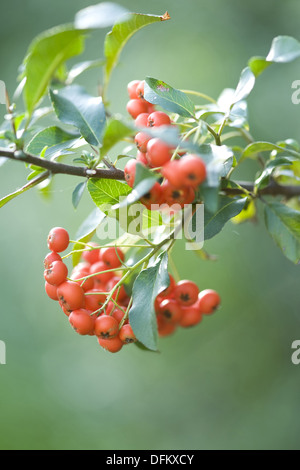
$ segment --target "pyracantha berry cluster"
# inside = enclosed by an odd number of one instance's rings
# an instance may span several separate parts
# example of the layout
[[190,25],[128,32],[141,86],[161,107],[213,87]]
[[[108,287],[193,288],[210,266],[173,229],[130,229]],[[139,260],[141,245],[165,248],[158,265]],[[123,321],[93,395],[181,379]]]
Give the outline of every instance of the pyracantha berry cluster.
[[[160,173],[162,178],[162,183],[156,182],[150,191],[141,198],[141,202],[149,209],[166,204],[170,206],[177,204],[180,207],[193,202],[195,198],[195,191],[206,178],[206,167],[204,162],[198,155],[177,152],[175,147],[167,144],[157,137],[152,137],[146,132],[140,131],[135,136],[135,141],[137,148],[137,155],[135,159],[130,159],[126,164],[124,169],[125,179],[128,185],[134,187],[136,168],[138,162],[143,165]],[[145,100],[144,95],[144,81],[134,80],[128,84],[128,94],[130,99],[127,104],[127,110],[131,116],[135,119],[135,124],[137,128],[156,128],[162,126],[176,126],[165,112],[156,110],[153,105]]]
[[[130,297],[127,293],[123,284],[121,267],[125,264],[125,255],[120,247],[109,246],[102,248],[98,247],[96,243],[90,242],[87,248],[83,250],[81,260],[73,269],[69,278],[67,267],[59,253],[66,250],[69,244],[69,234],[63,227],[55,227],[50,231],[47,242],[50,251],[44,259],[44,265],[45,291],[50,298],[59,302],[60,307],[68,318],[70,324],[78,334],[96,336],[100,346],[108,351],[115,353],[121,350],[124,345],[138,341],[129,322]],[[169,272],[170,285],[156,297],[154,305],[159,336],[166,336],[172,334],[179,326],[184,328],[197,325],[202,319],[203,315],[213,313],[220,303],[220,298],[216,291],[208,289],[201,291],[193,281],[183,280],[177,283]]]

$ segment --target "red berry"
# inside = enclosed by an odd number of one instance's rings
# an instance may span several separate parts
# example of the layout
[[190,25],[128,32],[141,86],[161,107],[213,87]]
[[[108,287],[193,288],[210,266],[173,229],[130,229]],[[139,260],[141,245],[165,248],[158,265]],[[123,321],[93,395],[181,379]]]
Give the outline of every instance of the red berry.
[[46,280],[45,285],[45,290],[49,298],[53,300],[58,301],[57,291],[57,287],[56,286],[49,284]]
[[94,330],[95,319],[94,318],[91,314],[92,312],[88,310],[84,309],[76,309],[78,310],[73,310],[69,316],[69,321],[74,330],[81,335],[89,335],[93,334]]
[[181,175],[182,180],[182,184],[189,186],[196,187],[204,181],[206,177],[206,167],[204,161],[197,155],[190,154],[186,155],[179,160],[179,164],[178,168]]
[[138,132],[135,137],[135,142],[137,147],[140,152],[146,153],[147,151],[147,145],[151,138],[147,133],[142,132]]
[[106,271],[111,268],[102,260],[98,261],[91,266],[90,269],[90,274],[93,275],[94,282],[97,281],[102,284],[106,284],[114,275],[115,274],[111,271]]
[[69,309],[64,306],[60,300],[59,303],[59,304],[65,314],[65,315],[69,317],[70,313],[71,315],[72,310]]
[[92,264],[99,260],[100,249],[98,248],[96,248],[97,247],[97,243],[93,242],[89,242],[89,246],[94,247],[96,249],[90,249],[88,248],[87,250],[83,251],[82,256],[83,259],[90,264]]
[[138,127],[147,127],[148,123],[148,119],[149,113],[140,113],[135,120],[135,126]]
[[218,307],[220,303],[221,300],[219,294],[215,291],[211,289],[208,289],[201,291],[198,296],[198,306],[200,310],[203,314],[210,314],[214,312]]
[[67,231],[63,228],[61,227],[55,227],[50,230],[47,241],[48,246],[51,251],[57,252],[61,252],[67,249],[67,248],[69,244],[69,235]]
[[171,206],[178,204],[182,208],[185,204],[189,204],[194,201],[195,196],[195,192],[194,192],[193,188],[189,187],[176,188],[167,180],[165,180],[161,187],[162,191],[162,200],[166,203]]
[[[121,284],[120,288],[117,288],[112,296],[112,298],[120,303],[121,302],[127,298],[127,294],[123,284],[122,286]],[[107,289],[109,293],[121,279],[117,276],[114,276],[107,284]]]
[[54,261],[50,266],[49,268],[44,271],[44,277],[45,279],[49,284],[57,286],[64,282],[67,278],[68,272],[67,266],[61,261]]
[[197,325],[202,319],[202,314],[197,304],[198,303],[192,304],[194,305],[184,307],[183,305],[181,308],[182,312],[182,316],[180,320],[179,319],[179,324],[180,326],[185,328],[187,327],[191,327]]
[[102,261],[106,264],[109,269],[112,269],[117,268],[121,266],[125,259],[125,256],[121,248],[115,247],[111,247],[103,248],[101,255],[101,257]]
[[[82,287],[84,291],[87,291],[93,288],[94,284],[94,280],[93,277],[86,277],[90,275],[90,269],[86,269],[82,268],[84,269],[77,269],[72,272],[71,279],[76,282]],[[79,281],[78,279],[84,279]]]
[[163,316],[159,315],[157,317],[158,335],[162,337],[168,336],[175,332],[177,326],[173,323],[167,321]]
[[119,332],[119,324],[117,320],[112,316],[104,314],[102,314],[96,318],[95,323],[94,329],[95,333],[96,336],[107,339],[115,337]]
[[152,167],[160,167],[170,160],[172,156],[172,147],[171,147],[163,142],[158,138],[153,138],[149,140],[147,147],[147,159],[149,163]]
[[168,287],[159,294],[162,298],[164,298],[171,295],[176,285],[176,283],[172,275],[170,273],[169,275],[170,283]]
[[194,282],[187,280],[183,280],[178,282],[174,289],[174,297],[177,302],[181,305],[185,306],[189,306],[193,304],[197,301],[199,292],[199,288],[198,287]]
[[[137,153],[136,161],[137,161],[141,163],[146,166],[148,165],[148,160],[147,162],[146,154],[139,151]],[[133,182],[134,184],[134,181]],[[133,187],[133,184],[132,185]]]
[[124,170],[125,180],[130,187],[133,187],[135,178],[137,160],[133,159],[130,159],[126,164]]
[[120,336],[115,336],[117,337],[107,339],[99,337],[98,340],[99,343],[101,347],[112,353],[115,353],[121,350],[124,344],[119,337]]
[[165,113],[161,111],[155,111],[149,115],[148,120],[148,126],[151,127],[158,127],[164,125],[170,125],[171,123],[171,121],[168,115]]
[[139,99],[132,99],[127,103],[127,107],[126,107],[129,114],[135,119],[141,114],[144,113],[148,113],[148,105],[146,101]]
[[54,252],[51,252],[47,254],[44,260],[44,265],[45,269],[47,269],[51,266],[52,262],[57,261],[62,261],[62,259],[58,253]]
[[128,94],[130,99],[137,99],[138,97],[136,90],[138,85],[140,84],[140,80],[133,80],[128,83],[127,88]]
[[153,206],[155,205],[159,205],[161,200],[161,196],[162,192],[160,184],[156,182],[149,192],[144,195],[144,196],[140,198],[140,202],[146,206],[146,208],[150,210],[154,208]]
[[[111,316],[113,316],[117,321],[119,325],[122,320],[123,320],[125,313],[121,309],[117,308],[116,308],[112,311]],[[127,318],[123,324],[128,323],[128,319]],[[108,315],[108,310],[106,312]]]
[[144,88],[145,82],[143,79],[137,86],[136,91],[137,97],[142,100],[144,99]]
[[84,292],[80,285],[75,282],[71,281],[65,281],[59,286],[57,290],[58,298],[63,306],[68,310],[75,310],[84,307]]
[[134,333],[130,324],[128,323],[129,324],[124,324],[121,328],[119,333],[119,337],[123,343],[127,344],[132,343],[136,341],[136,338]]
[[182,178],[181,174],[179,171],[179,161],[177,160],[172,160],[168,162],[162,167],[161,173],[169,182],[174,188],[179,188],[183,187]]
[[95,288],[86,292],[85,299],[85,305],[86,309],[90,310],[93,312],[99,309],[103,304],[106,300],[106,294],[99,288]]
[[161,315],[168,321],[176,324],[181,319],[182,313],[181,307],[177,301],[172,299],[164,299],[159,306],[160,314]]

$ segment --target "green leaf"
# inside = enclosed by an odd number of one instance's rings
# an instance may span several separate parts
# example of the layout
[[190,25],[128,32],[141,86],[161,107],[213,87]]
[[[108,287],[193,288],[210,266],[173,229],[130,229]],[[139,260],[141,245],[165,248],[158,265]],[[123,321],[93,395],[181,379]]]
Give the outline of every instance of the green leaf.
[[256,208],[255,203],[253,199],[249,198],[246,203],[242,211],[236,216],[231,219],[231,222],[235,224],[240,224],[252,219],[256,218]]
[[268,230],[275,242],[281,249],[284,255],[291,261],[297,265],[300,261],[300,212],[297,211],[278,202],[271,203],[266,203],[265,210],[265,222]]
[[66,124],[72,125],[76,127],[87,142],[100,148],[105,125],[105,110],[101,97],[92,97],[86,92],[84,88],[78,85],[71,85],[71,86],[58,90],[50,90],[50,96],[56,114],[59,119]]
[[76,29],[94,29],[105,28],[113,25],[121,16],[125,15],[125,19],[126,17],[127,9],[117,4],[110,2],[103,2],[96,5],[92,5],[79,11],[75,16],[75,20],[74,24]]
[[236,88],[231,107],[232,108],[234,104],[248,97],[252,90],[255,84],[255,76],[250,68],[251,67],[247,67],[242,71],[239,82]]
[[199,147],[198,152],[200,156],[204,161],[206,165],[207,176],[205,181],[200,185],[199,192],[200,198],[204,203],[207,210],[213,213],[217,210],[219,202],[219,191],[221,178],[226,176],[233,163],[233,153],[231,149],[225,145],[221,146],[217,146],[213,144],[204,144]]
[[77,208],[82,197],[87,184],[87,182],[85,181],[80,183],[79,183],[74,190],[72,194],[72,202],[73,206],[75,209]]
[[184,117],[194,117],[195,113],[195,109],[194,104],[187,95],[179,90],[175,89],[161,80],[158,80],[154,78],[148,77],[145,80],[145,87],[144,96],[146,100],[153,104],[160,106],[167,111],[176,113]]
[[[139,261],[149,253],[152,248],[145,242],[145,246],[143,248],[141,247],[138,248],[133,245],[126,254],[125,262],[127,267],[131,267]],[[132,271],[130,275],[125,279],[124,285],[127,295],[132,296],[132,291],[133,285],[138,275],[142,269],[142,265],[141,267],[137,269]],[[141,241],[139,238],[139,244]]]
[[[97,228],[102,221],[106,215],[97,208],[95,208],[83,222],[79,228],[75,238],[78,242],[82,242],[77,244],[75,243],[72,250],[81,250],[83,247],[81,243],[87,243],[91,240],[95,233]],[[73,266],[77,265],[81,257],[81,252],[73,253],[72,258]]]
[[24,61],[24,71],[23,75],[26,79],[23,91],[25,104],[27,109],[28,114],[30,117],[34,109],[46,92],[49,85],[56,71],[65,62],[69,59],[79,54],[83,51],[84,43],[84,35],[82,31],[78,31],[68,26],[61,26],[49,30],[41,34],[34,40],[30,46]]
[[254,73],[255,77],[257,77],[267,68],[272,64],[270,62],[266,62],[265,58],[261,57],[253,57],[249,60],[248,64],[253,73]]
[[35,179],[32,180],[28,183],[22,187],[6,196],[1,199],[0,200],[0,208],[2,207],[10,201],[20,195],[32,188],[36,186],[46,179],[48,178],[48,172],[44,172],[44,174],[42,174]]
[[272,42],[271,48],[266,58],[266,61],[269,62],[283,63],[290,62],[300,57],[300,42],[294,38],[289,36],[279,36],[274,38]]
[[287,63],[292,61],[300,57],[300,42],[294,38],[289,36],[279,36],[273,39],[270,50],[266,58],[262,57],[253,57],[250,59],[248,64],[255,76],[260,75],[267,67],[273,63]]
[[103,141],[101,151],[101,156],[105,156],[107,153],[113,146],[126,137],[133,135],[137,132],[132,128],[128,126],[118,119],[110,119],[107,123],[104,133],[103,137]]
[[110,208],[120,202],[120,198],[125,197],[131,192],[131,188],[125,183],[122,183],[116,180],[102,179],[91,178],[88,182],[88,190],[96,206],[105,210],[105,207],[109,206]]
[[106,59],[106,63],[104,77],[104,86],[107,87],[110,77],[112,71],[118,61],[120,55],[123,48],[129,39],[139,30],[145,26],[157,22],[163,21],[169,19],[169,15],[167,13],[162,16],[131,13],[132,14],[126,15],[125,21],[121,20],[114,25],[111,32],[109,32],[106,36],[104,44],[104,54]]
[[277,157],[268,161],[266,164],[264,169],[258,178],[256,178],[255,182],[255,186],[257,189],[261,189],[266,186],[267,186],[269,182],[271,177],[275,170],[282,166],[291,166],[294,161],[298,160],[293,157]]
[[278,152],[284,152],[296,157],[300,158],[300,153],[286,146],[280,146],[269,142],[265,142],[261,141],[259,142],[255,142],[247,146],[244,151],[241,158],[242,159],[256,156],[259,153],[268,151],[269,152],[275,150]]
[[77,142],[81,135],[68,132],[56,126],[52,126],[44,129],[36,134],[27,145],[26,150],[28,152],[35,155],[40,155],[43,149],[47,146],[47,149],[45,153],[45,157],[52,157],[56,152],[60,152],[60,153],[64,150],[71,148],[74,143]]
[[219,203],[219,207],[215,213],[208,212],[205,208],[204,213],[204,238],[205,240],[209,239],[213,237],[221,231],[226,223],[232,218],[239,214],[242,210],[247,200],[247,197],[241,198],[231,198],[224,196],[220,196]]
[[154,308],[154,303],[156,296],[166,288],[168,287],[170,281],[168,271],[168,256],[166,251],[157,258],[155,264],[141,271],[141,272],[136,279],[133,286],[133,301],[132,306],[129,312],[129,320],[136,337],[144,346],[151,350],[157,350],[157,341],[158,337],[156,316]]

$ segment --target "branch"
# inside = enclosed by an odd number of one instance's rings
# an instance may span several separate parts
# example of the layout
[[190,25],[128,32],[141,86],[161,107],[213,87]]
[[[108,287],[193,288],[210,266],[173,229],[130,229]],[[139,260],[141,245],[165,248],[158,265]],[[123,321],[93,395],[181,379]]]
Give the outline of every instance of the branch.
[[[284,196],[287,198],[300,197],[300,185],[279,185],[275,180],[271,180],[269,184],[265,187],[257,191],[256,195],[259,196],[267,195],[274,196]],[[253,194],[255,189],[254,184],[249,182],[240,181],[235,183],[242,188],[222,188],[222,191],[228,195],[232,196],[245,194],[244,190],[245,190]]]
[[0,156],[8,158],[12,160],[19,161],[37,166],[45,169],[49,171],[53,174],[64,174],[83,177],[90,177],[111,179],[120,180],[124,180],[124,172],[112,166],[108,169],[104,169],[100,168],[92,169],[85,167],[74,166],[53,161],[44,159],[22,151],[18,150],[11,150],[4,148],[0,148]]
[[[92,177],[119,180],[123,180],[125,179],[123,170],[118,169],[109,164],[109,168],[107,169],[98,168],[94,169],[90,169],[86,167],[74,166],[44,159],[19,150],[11,150],[4,148],[0,148],[0,156],[8,158],[12,160],[26,162],[24,163],[32,164],[45,169],[54,174],[64,174],[88,178]],[[287,198],[300,197],[300,186],[295,185],[291,186],[285,185],[280,185],[273,180],[271,180],[267,186],[256,193],[259,196],[267,195],[274,196],[282,195]],[[241,187],[239,188],[222,188],[222,192],[230,196],[239,195],[245,195],[245,191],[252,193],[254,193],[254,183],[241,181],[236,183]]]

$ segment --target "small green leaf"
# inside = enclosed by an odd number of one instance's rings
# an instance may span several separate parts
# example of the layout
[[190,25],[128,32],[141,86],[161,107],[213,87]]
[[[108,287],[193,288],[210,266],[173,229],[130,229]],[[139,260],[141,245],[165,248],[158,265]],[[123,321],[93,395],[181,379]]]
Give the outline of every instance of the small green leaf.
[[262,57],[253,57],[249,60],[248,64],[250,68],[256,77],[260,75],[267,67],[273,63],[287,63],[292,61],[300,57],[300,42],[294,38],[289,36],[279,36],[273,39],[270,50],[266,58]]
[[266,59],[262,57],[253,57],[249,60],[248,64],[253,73],[254,73],[255,77],[257,77],[267,68],[271,65],[271,63],[266,61]]
[[101,151],[101,156],[105,156],[107,153],[113,146],[126,137],[134,135],[136,131],[132,128],[128,126],[118,119],[110,119],[107,123],[104,133],[103,137],[103,141]]
[[204,236],[205,240],[212,238],[222,230],[224,226],[230,219],[234,217],[241,212],[247,200],[246,196],[245,198],[231,198],[224,196],[220,196],[219,203],[219,207],[215,213],[208,212],[207,210],[204,210]]
[[74,24],[76,29],[94,29],[105,28],[111,26],[122,16],[129,12],[127,9],[117,4],[110,2],[103,2],[98,4],[90,6],[79,11],[76,15]]
[[236,216],[231,219],[231,222],[235,224],[239,224],[255,218],[256,214],[256,208],[254,200],[251,198],[249,198],[246,203],[242,211]]
[[294,38],[289,36],[279,36],[274,38],[272,42],[271,48],[266,58],[266,61],[269,62],[283,63],[290,62],[300,57],[300,42]]
[[144,346],[151,350],[157,351],[157,341],[158,337],[157,328],[157,321],[154,306],[156,296],[166,288],[167,288],[170,282],[168,271],[168,257],[167,252],[163,252],[157,259],[153,265],[141,271],[134,282],[132,294],[133,299],[133,303],[129,313],[129,320],[136,337]]
[[50,90],[50,96],[56,114],[59,119],[66,124],[72,125],[76,127],[87,142],[100,148],[105,125],[105,110],[101,97],[93,97],[88,94],[83,87],[76,85],[71,85],[71,86],[58,90]]
[[258,178],[256,178],[255,182],[255,186],[257,189],[261,189],[268,185],[270,178],[276,169],[277,169],[282,166],[288,166],[292,165],[293,162],[299,160],[292,157],[277,157],[268,161],[266,164],[264,169]]
[[[97,228],[104,219],[106,215],[97,208],[95,208],[83,222],[79,228],[75,238],[78,242],[82,242],[77,244],[75,243],[72,250],[82,250],[83,247],[81,243],[87,243],[91,240],[95,233]],[[74,252],[72,256],[73,267],[77,265],[81,257],[81,252],[75,253]]]
[[26,151],[32,154],[36,155],[40,155],[43,149],[47,146],[47,149],[45,153],[45,157],[51,157],[57,152],[61,152],[64,150],[71,148],[74,143],[80,138],[80,135],[68,132],[56,126],[51,126],[53,127],[48,127],[37,133],[31,140],[26,147]]
[[269,142],[265,142],[261,141],[259,142],[255,142],[248,145],[245,149],[242,155],[241,159],[252,157],[254,157],[259,153],[268,151],[269,152],[275,150],[278,152],[284,152],[297,157],[300,159],[300,153],[286,146],[280,146]]
[[24,72],[22,76],[26,78],[23,93],[28,114],[30,117],[34,109],[46,92],[49,85],[55,73],[61,66],[65,62],[69,59],[79,54],[83,51],[84,41],[84,32],[75,30],[69,26],[60,26],[49,30],[36,37],[30,46],[27,55],[24,60]]
[[112,31],[107,34],[104,43],[104,54],[106,58],[106,62],[104,78],[104,86],[107,87],[111,73],[117,63],[122,50],[129,39],[139,30],[145,26],[157,22],[163,21],[169,19],[169,15],[167,13],[162,16],[131,13],[129,15],[125,14],[125,21],[120,20],[113,26]]
[[33,179],[28,183],[22,187],[6,196],[1,199],[0,200],[0,208],[2,207],[10,201],[20,195],[32,188],[36,186],[46,179],[48,178],[48,172],[44,171],[42,174],[35,179]]
[[275,202],[271,203],[266,203],[265,210],[265,222],[268,230],[275,242],[281,249],[284,255],[291,261],[297,265],[300,261],[300,212],[297,211],[279,202]]
[[255,76],[250,68],[251,67],[247,67],[242,71],[239,82],[236,88],[231,107],[232,108],[234,104],[248,97],[248,96],[251,92],[255,84]]
[[148,77],[145,80],[145,88],[144,95],[146,100],[155,105],[159,105],[167,111],[176,113],[184,117],[194,117],[195,113],[195,109],[194,104],[186,94],[179,90],[175,89],[161,80],[158,80],[154,78]]
[[219,200],[219,193],[221,178],[226,176],[233,164],[233,153],[231,149],[225,145],[221,146],[217,146],[213,144],[203,144],[198,149],[199,156],[203,159],[206,165],[206,170],[207,174],[206,179],[199,188],[198,194],[201,200],[205,203],[206,210],[213,213],[217,211]]
[[107,206],[111,207],[119,203],[121,198],[125,197],[131,192],[131,188],[125,183],[122,183],[116,180],[102,179],[97,179],[91,178],[88,182],[88,190],[94,202],[98,207],[103,209]]
[[87,182],[85,181],[80,183],[79,183],[74,190],[72,194],[72,203],[75,209],[77,208],[80,201],[82,197],[87,184]]

